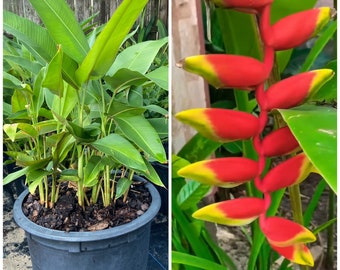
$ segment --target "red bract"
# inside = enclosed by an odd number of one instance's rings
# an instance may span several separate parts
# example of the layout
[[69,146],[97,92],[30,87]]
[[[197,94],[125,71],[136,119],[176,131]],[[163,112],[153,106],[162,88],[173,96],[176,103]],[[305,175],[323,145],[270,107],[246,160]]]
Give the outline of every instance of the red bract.
[[276,108],[280,109],[284,109],[293,107],[297,106],[301,104],[311,96],[312,96],[319,90],[322,85],[332,78],[334,74],[333,70],[329,69],[319,69],[298,74],[290,77],[272,85],[265,93],[266,100],[266,104],[264,104],[264,109],[271,110]]
[[258,118],[248,113],[233,110],[213,108],[205,108],[203,109],[192,109],[180,112],[181,113],[176,114],[176,118],[182,122],[191,126],[204,136],[212,140],[220,142],[227,142],[244,139],[248,139],[252,137],[257,133],[258,127]]
[[289,16],[285,17],[277,22],[271,27],[271,31],[270,35],[264,35],[265,38],[264,41],[267,45],[272,47],[276,50],[285,50],[293,48],[302,44],[314,36],[327,24],[331,17],[331,9],[328,7],[322,7],[296,13]]
[[255,86],[265,81],[269,75],[265,68],[264,64],[256,59],[249,57],[235,55],[217,54],[212,55],[200,55],[188,57],[179,62],[177,65],[187,71],[200,75],[216,88],[237,88],[249,90],[254,89]]
[[299,149],[299,144],[298,142],[293,135],[288,126],[284,127],[276,130],[265,136],[262,142],[262,146],[264,153],[265,157],[271,157],[278,156],[287,155]]
[[284,247],[278,247],[276,246],[271,244],[271,247],[278,253],[294,263],[301,264],[301,265],[314,266],[314,260],[312,255],[310,251],[307,247],[306,245],[299,243],[300,244],[295,244],[290,246]]
[[260,190],[263,192],[272,192],[292,185],[297,184],[306,179],[306,178],[313,170],[313,166],[305,154],[301,152],[301,154],[294,156],[283,162],[278,165],[269,171],[265,176],[260,185]]
[[239,199],[230,200],[217,203],[211,204],[200,209],[193,213],[193,217],[199,219],[225,225],[234,226],[239,226],[249,224],[259,216],[265,212],[265,205],[263,200],[259,198],[237,198]]
[[269,243],[277,247],[285,247],[300,243],[305,243],[313,242],[317,239],[314,234],[306,228],[299,224],[281,217],[268,217],[266,218],[260,219],[260,226],[267,239]]
[[234,187],[253,179],[256,175],[258,170],[258,166],[256,161],[247,158],[237,157],[232,158],[223,158],[213,159],[202,161],[197,162],[184,167],[178,171],[178,175],[187,178],[195,180],[201,183],[223,187]]

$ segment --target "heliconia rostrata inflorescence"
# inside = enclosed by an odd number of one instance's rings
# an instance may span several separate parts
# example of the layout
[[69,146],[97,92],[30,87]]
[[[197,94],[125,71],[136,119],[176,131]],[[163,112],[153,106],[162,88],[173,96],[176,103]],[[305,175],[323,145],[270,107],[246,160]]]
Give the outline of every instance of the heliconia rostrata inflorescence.
[[[270,111],[274,109],[283,109],[301,105],[316,93],[323,84],[332,78],[334,72],[329,69],[314,70],[295,75],[271,85],[267,90],[265,84],[273,67],[275,51],[290,49],[302,44],[315,35],[331,19],[331,8],[325,7],[308,10],[288,16],[271,25],[270,20],[270,11],[273,0],[214,0],[213,2],[219,7],[254,13],[259,17],[259,25],[260,33],[264,46],[264,58],[262,62],[250,57],[224,54],[191,56],[181,60],[177,65],[187,71],[200,75],[216,88],[236,88],[250,91],[255,90],[256,99],[260,109],[260,113],[258,117],[248,113],[223,109],[192,109],[178,113],[176,117],[182,122],[190,125],[207,138],[220,142],[227,142],[252,138],[254,147],[258,155],[258,161],[251,160],[245,157],[230,157],[202,161],[191,164],[178,171],[178,175],[195,180],[201,183],[222,187],[233,187],[244,183],[253,180],[257,189],[263,193],[263,198],[247,197],[215,203],[202,208],[192,214],[196,218],[225,225],[236,226],[247,224],[258,218],[261,229],[273,249],[286,258],[297,264],[313,266],[314,261],[310,251],[305,244],[316,240],[314,234],[306,228],[299,224],[283,218],[267,216],[267,211],[271,204],[271,193],[280,189],[288,187],[299,183],[307,177],[309,173],[315,170],[308,158],[301,150],[297,141],[287,126],[275,130],[264,136],[263,133]],[[264,170],[266,158],[291,154],[291,157],[270,170],[266,175],[262,176]],[[299,27],[298,32],[295,25]]]

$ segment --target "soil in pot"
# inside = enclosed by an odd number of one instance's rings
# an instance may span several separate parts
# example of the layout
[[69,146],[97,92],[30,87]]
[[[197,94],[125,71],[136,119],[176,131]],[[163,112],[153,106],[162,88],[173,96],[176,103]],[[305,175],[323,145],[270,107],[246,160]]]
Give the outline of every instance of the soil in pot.
[[53,208],[46,208],[39,203],[39,196],[29,194],[22,208],[25,215],[32,221],[38,225],[51,229],[64,231],[68,232],[73,231],[95,231],[110,228],[131,222],[146,211],[149,207],[151,203],[151,197],[149,192],[144,183],[140,182],[136,182],[131,188],[129,192],[127,201],[123,203],[123,198],[116,199],[116,203],[105,208],[100,200],[97,204],[86,206],[84,209],[77,204],[76,190],[65,183],[61,186],[59,198]]

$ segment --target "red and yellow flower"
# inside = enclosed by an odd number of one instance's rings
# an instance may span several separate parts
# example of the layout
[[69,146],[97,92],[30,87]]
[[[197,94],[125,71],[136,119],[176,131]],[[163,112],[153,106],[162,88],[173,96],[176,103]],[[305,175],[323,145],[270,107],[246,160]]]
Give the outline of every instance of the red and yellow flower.
[[177,66],[182,68],[187,71],[201,76],[208,81],[207,82],[216,88],[236,88],[248,90],[254,89],[256,85],[264,82],[268,78],[269,74],[262,62],[254,58],[236,55],[218,54],[213,54],[211,55],[201,55],[191,56],[184,59],[177,63]]
[[232,226],[239,226],[249,224],[265,212],[265,204],[263,199],[257,198],[247,198],[241,198],[230,200],[225,201],[217,203],[211,204],[200,209],[193,213],[193,217],[201,220],[213,222],[220,224]]
[[182,122],[191,126],[204,136],[212,140],[220,142],[229,142],[254,137],[258,130],[258,118],[251,114],[239,111],[215,108],[205,108],[201,109],[197,108],[198,109],[192,109],[180,112],[175,117]]
[[231,157],[229,158],[223,158],[213,159],[196,162],[184,167],[178,171],[178,175],[186,178],[195,180],[203,184],[218,186],[228,188],[234,187],[240,185],[253,179],[257,175],[258,169],[258,165],[256,161],[247,158],[237,157]]

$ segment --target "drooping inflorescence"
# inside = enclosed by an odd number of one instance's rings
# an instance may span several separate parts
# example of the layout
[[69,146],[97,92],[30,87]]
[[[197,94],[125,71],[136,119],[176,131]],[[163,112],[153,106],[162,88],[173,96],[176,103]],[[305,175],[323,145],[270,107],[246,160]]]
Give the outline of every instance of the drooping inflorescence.
[[[269,77],[273,67],[275,51],[290,49],[302,44],[315,35],[327,24],[331,17],[331,8],[325,7],[308,10],[288,16],[271,25],[270,20],[270,11],[273,0],[212,0],[216,5],[223,8],[229,8],[254,13],[259,17],[259,26],[261,38],[264,45],[264,57],[262,62],[250,57],[224,54],[191,56],[181,60],[177,65],[187,71],[200,75],[216,88],[236,88],[248,91],[254,91],[260,111],[258,118],[249,113],[232,110],[210,108],[192,109],[176,114],[177,119],[191,126],[207,138],[220,142],[227,142],[252,138],[254,147],[258,155],[257,161],[244,157],[231,157],[214,159],[197,162],[189,165],[179,170],[178,174],[202,183],[226,188],[234,187],[253,180],[257,189],[263,193],[263,198],[248,197],[235,199],[216,203],[203,207],[192,215],[196,218],[225,225],[236,226],[248,224],[258,218],[261,229],[273,249],[283,256],[295,263],[312,266],[314,262],[313,257],[305,244],[316,240],[314,234],[306,228],[299,224],[281,217],[267,216],[267,211],[271,204],[271,192],[297,184],[305,180],[309,173],[315,170],[308,158],[301,150],[297,141],[287,126],[275,130],[264,136],[264,129],[267,123],[268,115],[272,110],[290,108],[303,104],[317,92],[323,84],[332,78],[334,72],[329,69],[319,69],[298,74],[277,82],[265,90],[265,82]],[[263,177],[266,159],[285,155],[292,156],[272,169]],[[296,25],[299,25],[299,31],[296,31]]]

